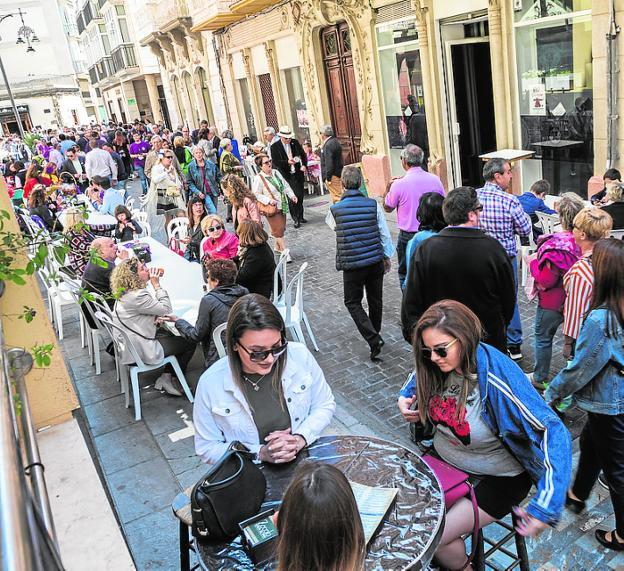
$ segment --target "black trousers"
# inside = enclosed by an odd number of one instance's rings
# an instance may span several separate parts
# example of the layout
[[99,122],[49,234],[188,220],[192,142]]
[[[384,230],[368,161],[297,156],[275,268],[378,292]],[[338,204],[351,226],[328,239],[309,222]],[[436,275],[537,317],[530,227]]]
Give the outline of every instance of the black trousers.
[[[177,357],[178,361],[183,372],[186,373],[187,367],[195,352],[197,344],[190,341],[182,337],[174,335],[163,330],[159,330],[156,336],[163,349],[165,357],[173,355]],[[174,370],[168,364],[164,371],[174,374]]]
[[[383,289],[384,267],[383,261],[359,269],[343,271],[344,302],[361,335],[367,342],[372,349],[381,339],[379,333],[381,329],[383,306]],[[365,291],[368,305],[368,315],[362,305],[364,291]]]
[[408,232],[401,230],[399,232],[397,243],[398,271],[399,282],[401,289],[404,289],[404,285],[406,278],[407,269],[405,257],[407,244],[415,234],[415,232]]
[[304,206],[303,202],[304,198],[304,181],[303,177],[298,177],[294,178],[290,178],[288,181],[293,191],[297,198],[297,204],[289,200],[289,211],[294,222],[300,221],[304,216]]
[[624,537],[624,415],[611,416],[600,414],[588,413],[588,419],[580,438],[580,458],[572,490],[579,499],[584,500],[588,498],[601,470],[603,471],[608,484],[615,515],[616,529],[620,537]]

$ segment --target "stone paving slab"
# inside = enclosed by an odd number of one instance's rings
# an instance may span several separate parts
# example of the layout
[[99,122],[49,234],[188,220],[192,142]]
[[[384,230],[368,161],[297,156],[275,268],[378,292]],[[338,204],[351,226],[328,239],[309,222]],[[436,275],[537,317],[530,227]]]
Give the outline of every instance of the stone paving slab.
[[[178,565],[177,526],[169,511],[169,504],[176,494],[194,483],[207,471],[194,454],[192,439],[192,405],[184,398],[174,398],[153,389],[154,373],[141,378],[143,420],[135,422],[133,408],[125,409],[112,359],[102,351],[102,374],[96,377],[85,350],[81,349],[77,319],[67,309],[66,338],[61,344],[72,373],[94,448],[102,465],[104,478],[138,569],[176,569]],[[386,342],[380,363],[370,362],[368,346],[360,337],[342,301],[342,276],[334,269],[335,235],[323,222],[329,205],[327,197],[311,197],[306,200],[306,217],[310,222],[295,231],[289,221],[286,240],[295,262],[287,267],[291,277],[305,260],[309,263],[304,286],[305,308],[320,349],[315,355],[333,389],[338,406],[334,420],[326,433],[370,435],[389,439],[416,450],[409,438],[408,429],[396,407],[397,394],[412,366],[410,348],[403,339],[400,326],[400,293],[396,271],[396,258],[384,285],[384,317],[382,334]],[[583,519],[565,513],[561,530],[549,531],[529,544],[533,567],[546,569],[612,569],[615,558],[600,548],[593,538],[593,527],[613,514],[609,500],[595,493],[590,502],[590,513]],[[521,296],[520,312],[525,330],[524,358],[519,364],[526,371],[532,370],[532,325],[536,308]],[[202,371],[201,351],[197,351],[187,374],[189,384],[194,388]],[[553,353],[552,374],[565,364],[561,354],[561,338],[558,334]],[[583,415],[573,410],[568,417],[568,426],[577,434],[583,422]],[[389,215],[389,227],[396,238],[395,216]]]

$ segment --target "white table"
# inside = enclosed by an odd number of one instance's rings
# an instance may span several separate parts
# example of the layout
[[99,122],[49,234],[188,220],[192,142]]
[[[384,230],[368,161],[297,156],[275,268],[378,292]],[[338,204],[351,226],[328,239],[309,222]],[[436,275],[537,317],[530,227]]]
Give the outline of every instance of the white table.
[[[161,286],[168,292],[172,305],[174,314],[185,319],[191,323],[195,323],[200,302],[204,294],[203,288],[204,284],[201,265],[195,262],[190,262],[172,251],[164,245],[149,236],[136,241],[150,246],[152,260],[147,267],[162,268],[166,271],[160,280]],[[124,248],[133,242],[127,242],[120,245],[120,248]],[[132,248],[127,247],[130,255],[134,255]]]

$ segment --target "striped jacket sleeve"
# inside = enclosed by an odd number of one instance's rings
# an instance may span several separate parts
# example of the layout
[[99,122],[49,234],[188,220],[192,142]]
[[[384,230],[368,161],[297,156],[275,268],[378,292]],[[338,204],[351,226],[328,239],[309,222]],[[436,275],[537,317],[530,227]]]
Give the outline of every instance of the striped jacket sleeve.
[[592,293],[593,285],[593,273],[590,266],[586,264],[586,268],[579,264],[569,271],[564,280],[564,288],[566,292],[566,297],[564,305],[564,317],[563,334],[574,339],[578,339],[582,323],[584,316],[588,309]]

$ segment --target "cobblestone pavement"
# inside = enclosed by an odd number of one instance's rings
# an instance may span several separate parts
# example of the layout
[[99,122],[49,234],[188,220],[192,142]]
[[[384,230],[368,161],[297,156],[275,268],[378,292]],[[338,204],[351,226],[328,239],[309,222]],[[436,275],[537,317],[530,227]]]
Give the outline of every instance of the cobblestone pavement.
[[[66,320],[66,338],[61,344],[72,374],[82,407],[78,415],[82,420],[94,454],[99,459],[102,477],[138,569],[174,569],[178,567],[177,526],[169,505],[177,493],[195,483],[206,471],[195,455],[193,447],[192,406],[183,398],[173,399],[153,389],[154,375],[141,377],[143,420],[135,423],[132,409],[126,409],[116,380],[113,361],[102,351],[102,374],[96,377],[85,350],[80,348],[77,319],[69,314]],[[323,222],[329,205],[329,197],[307,197],[305,214],[309,222],[296,231],[290,222],[286,236],[294,261],[288,268],[289,276],[293,275],[302,262],[309,262],[304,288],[305,308],[320,349],[316,356],[334,392],[338,404],[337,413],[328,433],[367,434],[388,438],[412,448],[407,428],[396,408],[397,393],[411,367],[410,349],[402,337],[399,318],[400,296],[395,264],[385,281],[383,336],[386,342],[380,363],[370,362],[368,346],[360,337],[342,301],[342,277],[334,267],[335,236]],[[593,538],[593,528],[602,522],[609,530],[614,525],[611,505],[605,494],[596,491],[590,500],[588,513],[580,518],[565,513],[559,530],[548,530],[538,539],[529,541],[532,569],[624,569],[624,558],[601,548]],[[521,300],[521,314],[525,331],[524,358],[520,363],[524,370],[531,371],[533,305]],[[194,387],[202,371],[202,359],[198,350],[189,368],[188,381]],[[582,414],[572,410],[566,422],[575,435],[583,424]],[[554,354],[552,373],[563,366],[558,338]],[[389,215],[391,231],[396,236],[395,216]],[[497,568],[505,568],[506,562],[498,557]],[[493,528],[486,535],[497,536]],[[136,192],[136,182],[130,186]]]

